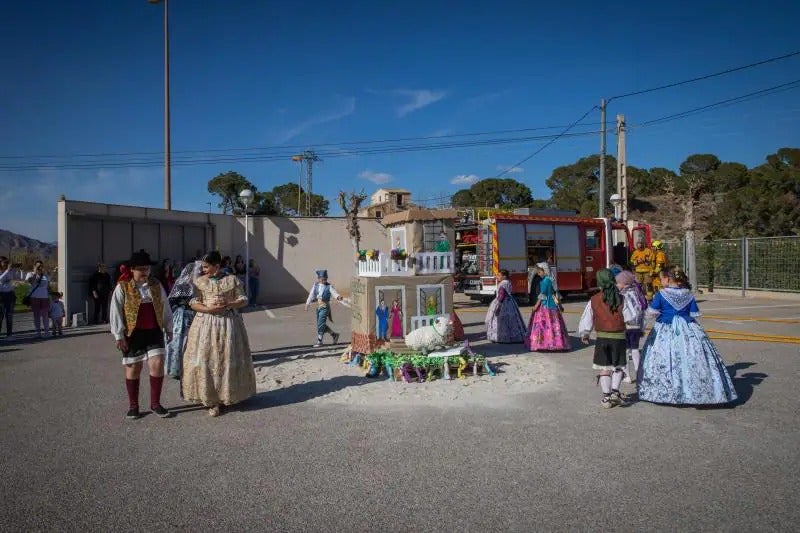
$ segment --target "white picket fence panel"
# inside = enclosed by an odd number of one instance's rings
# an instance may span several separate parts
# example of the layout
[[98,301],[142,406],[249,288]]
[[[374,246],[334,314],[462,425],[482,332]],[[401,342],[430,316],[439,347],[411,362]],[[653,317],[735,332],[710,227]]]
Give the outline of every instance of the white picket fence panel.
[[368,277],[395,276],[410,276],[414,275],[414,271],[409,266],[409,260],[392,260],[388,254],[381,254],[377,260],[367,259],[368,260],[358,262],[358,268],[359,276]]
[[416,272],[423,275],[432,274],[450,274],[455,273],[454,252],[422,252],[415,255],[416,267]]

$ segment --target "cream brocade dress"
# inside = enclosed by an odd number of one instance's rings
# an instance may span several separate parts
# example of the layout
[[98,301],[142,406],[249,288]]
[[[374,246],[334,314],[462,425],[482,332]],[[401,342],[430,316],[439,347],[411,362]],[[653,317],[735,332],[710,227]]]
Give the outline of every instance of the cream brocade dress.
[[[218,314],[197,312],[189,331],[183,358],[183,373],[181,381],[184,400],[201,402],[206,406],[237,404],[255,394],[256,389],[254,369],[247,334],[243,320],[238,310],[228,310]],[[223,295],[228,302],[247,299],[236,276],[227,275],[219,279],[210,278],[206,275],[196,279],[194,283],[194,297],[190,303],[210,303],[219,295]]]

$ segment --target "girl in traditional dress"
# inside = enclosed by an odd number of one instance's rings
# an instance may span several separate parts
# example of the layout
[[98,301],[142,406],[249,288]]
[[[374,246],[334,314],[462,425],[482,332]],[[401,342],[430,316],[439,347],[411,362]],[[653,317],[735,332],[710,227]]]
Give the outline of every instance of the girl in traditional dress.
[[620,271],[615,277],[617,286],[623,298],[623,316],[626,326],[627,363],[624,381],[629,384],[636,380],[640,361],[639,345],[644,325],[644,312],[648,306],[644,293],[636,280],[635,275],[629,271]]
[[523,343],[526,336],[527,329],[516,301],[513,296],[511,283],[509,279],[509,271],[504,269],[500,271],[497,295],[490,305],[486,315],[485,322],[487,330],[487,339],[492,342],[499,343]]
[[194,281],[202,275],[202,264],[200,260],[187,264],[179,274],[168,297],[173,314],[172,330],[173,334],[172,339],[166,346],[166,355],[165,362],[166,372],[171,378],[180,379],[182,368],[182,356],[186,343],[186,339],[196,312],[189,306],[194,294]]
[[597,331],[593,361],[593,369],[598,370],[598,382],[601,387],[603,396],[601,402],[603,409],[625,404],[619,388],[622,381],[626,362],[626,329],[622,310],[623,302],[613,274],[609,269],[601,269],[596,273],[597,284],[600,291],[591,297],[581,317],[578,329],[583,344],[589,344],[589,337],[592,330]]
[[184,398],[189,401],[200,402],[208,408],[209,416],[219,416],[221,406],[228,406],[241,402],[256,393],[255,376],[246,328],[238,309],[247,305],[247,299],[236,276],[224,273],[221,268],[222,258],[218,252],[212,251],[201,259],[203,275],[194,281],[194,295],[189,304],[196,314],[190,328],[183,357],[181,384]]
[[567,350],[571,347],[566,326],[560,308],[560,301],[554,290],[549,265],[544,262],[536,265],[536,270],[541,279],[537,301],[532,311],[525,341],[527,349],[534,351],[544,350],[553,351]]
[[390,312],[391,318],[391,338],[403,338],[402,315],[402,311],[399,300],[395,299],[392,304],[392,307]]
[[657,316],[657,320],[645,343],[638,378],[638,399],[654,403],[699,405],[704,404],[723,404],[737,400],[737,395],[725,365],[717,349],[695,319],[701,315],[692,293],[687,287],[688,280],[684,271],[675,268],[661,278],[664,288],[654,295],[647,312],[649,316]]

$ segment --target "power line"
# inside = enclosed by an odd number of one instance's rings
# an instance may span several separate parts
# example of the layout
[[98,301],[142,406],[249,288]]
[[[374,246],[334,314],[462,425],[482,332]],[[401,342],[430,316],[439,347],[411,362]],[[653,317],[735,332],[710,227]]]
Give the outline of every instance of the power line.
[[[349,146],[390,143],[411,141],[445,139],[454,138],[509,134],[560,129],[566,127],[560,124],[553,126],[546,126],[501,130],[429,136],[404,137],[392,139],[383,139],[356,141],[344,141],[336,143],[307,143],[303,145],[270,145],[259,147],[240,147],[216,149],[198,149],[178,151],[172,151],[171,154],[225,153],[234,152],[285,150],[289,153],[295,153],[299,149],[303,149],[309,146],[334,148],[342,146]],[[113,152],[99,153],[50,155],[0,155],[0,159],[47,159],[70,158],[87,158],[137,156],[163,156],[163,152]],[[599,122],[581,124],[581,126],[600,126]]]
[[781,84],[735,97],[723,100],[710,104],[665,116],[643,122],[629,127],[636,128],[645,127],[663,123],[723,107],[736,104],[785,91],[800,88],[800,79]]
[[[519,143],[567,137],[576,137],[596,135],[599,131],[586,131],[567,134],[552,135],[489,139],[432,144],[413,144],[376,148],[367,148],[344,151],[318,151],[318,155],[328,158],[346,157],[354,155],[369,155],[442,150],[449,149]],[[60,163],[34,163],[15,165],[0,165],[0,172],[43,169],[80,170],[122,168],[141,168],[161,166],[162,162],[154,159],[144,160],[72,162]],[[177,159],[173,161],[173,166],[189,166],[209,164],[267,162],[286,160],[291,158],[293,154],[284,154],[214,157],[202,159]]]
[[611,97],[608,101],[644,94],[691,83],[705,80],[724,75],[752,68],[766,64],[779,61],[800,55],[800,51],[796,51],[784,55],[771,58],[757,62],[729,69],[706,75],[690,79],[651,88],[631,92]]
[[534,152],[517,163],[508,168],[495,177],[499,178],[506,174],[514,168],[519,166],[536,156],[556,141],[561,138],[567,135],[570,129],[575,126],[598,107],[595,105],[588,110],[578,119],[568,126],[558,135],[553,138]]

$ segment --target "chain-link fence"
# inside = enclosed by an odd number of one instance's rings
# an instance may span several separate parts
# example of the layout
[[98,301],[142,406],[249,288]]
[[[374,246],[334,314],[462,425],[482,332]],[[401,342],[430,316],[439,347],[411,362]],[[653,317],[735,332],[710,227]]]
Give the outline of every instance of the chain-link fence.
[[[800,263],[800,237],[766,237],[759,238],[708,240],[697,242],[695,257],[697,277],[696,284],[707,288],[722,288],[800,292],[800,277],[793,269]],[[676,264],[688,267],[684,242],[680,241],[665,242],[665,248],[670,264]]]

